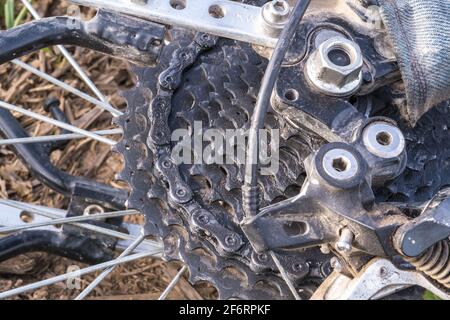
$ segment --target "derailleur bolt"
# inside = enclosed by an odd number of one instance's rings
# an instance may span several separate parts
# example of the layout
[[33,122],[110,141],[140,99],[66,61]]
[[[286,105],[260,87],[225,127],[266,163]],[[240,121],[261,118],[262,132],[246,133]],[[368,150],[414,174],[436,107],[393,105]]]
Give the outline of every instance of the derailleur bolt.
[[378,121],[369,124],[363,131],[363,143],[369,152],[381,158],[388,159],[399,157],[405,151],[405,137],[399,128],[392,124],[386,122]]
[[352,244],[354,239],[354,235],[353,232],[346,228],[343,228],[341,232],[340,237],[337,243],[336,244],[336,248],[339,252],[343,252],[347,253],[351,251],[352,249]]
[[290,15],[291,11],[291,7],[287,0],[273,0],[265,4],[262,9],[262,15],[263,27],[266,32],[272,36],[278,36],[281,32],[286,24],[289,20]]

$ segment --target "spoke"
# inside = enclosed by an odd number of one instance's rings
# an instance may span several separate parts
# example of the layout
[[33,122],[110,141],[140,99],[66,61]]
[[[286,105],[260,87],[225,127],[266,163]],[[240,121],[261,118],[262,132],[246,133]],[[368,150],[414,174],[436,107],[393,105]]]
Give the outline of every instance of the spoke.
[[[105,270],[76,297],[75,300],[82,300],[86,297],[111,273],[116,267],[117,266],[111,266]],[[145,237],[143,230],[140,236],[125,250],[122,253],[117,259],[119,259],[127,256],[130,254],[144,241]]]
[[[122,115],[123,113],[118,110],[113,108],[109,103],[105,96],[104,96],[90,79],[88,76],[79,65],[72,56],[62,45],[58,45],[57,48],[77,72],[81,78],[88,86],[101,101],[111,106],[109,107],[115,110],[113,115]],[[35,19],[37,20],[41,19],[38,13],[28,1],[29,0],[20,0],[23,4]]]
[[187,269],[187,267],[185,266],[183,266],[178,273],[170,283],[158,299],[159,300],[165,300],[170,293],[174,288],[180,280],[182,276]]
[[17,226],[0,228],[0,234],[10,233],[28,229],[37,228],[52,225],[60,225],[73,222],[82,222],[94,220],[100,220],[104,219],[117,217],[121,217],[129,215],[139,214],[139,212],[135,210],[126,210],[122,211],[101,213],[93,215],[81,216],[76,216],[51,220],[43,222],[35,223],[31,223],[24,225],[19,225]]
[[17,112],[30,117],[56,126],[67,130],[76,133],[83,135],[87,137],[107,144],[112,146],[116,144],[115,141],[98,135],[83,129],[78,128],[72,125],[47,117],[31,111],[25,109],[21,107],[10,104],[0,100],[0,107],[8,110]]
[[141,253],[130,255],[129,256],[99,264],[75,271],[51,278],[17,288],[13,289],[0,293],[0,299],[4,299],[20,294],[63,281],[64,281],[70,278],[80,277],[84,275],[117,265],[152,256],[154,254],[151,252],[147,253]]
[[117,110],[112,107],[109,104],[92,97],[85,93],[57,79],[17,59],[16,59],[11,61],[11,62],[28,71],[42,78],[55,85],[60,87],[65,90],[77,96],[110,112],[115,116],[119,116],[121,114]]
[[[53,135],[43,136],[31,137],[0,140],[0,145],[5,145],[26,144],[37,143],[50,142],[68,140],[80,139],[87,138],[83,135],[79,134],[62,134],[60,135]],[[107,130],[101,130],[92,132],[98,135],[118,135],[123,133],[122,129],[109,129]]]
[[298,293],[290,279],[289,279],[287,274],[285,270],[278,259],[275,254],[271,251],[270,253],[272,258],[280,272],[281,276],[288,286],[296,301],[297,300],[301,300],[301,298]]
[[[49,218],[54,219],[62,218],[66,216],[67,212],[65,210],[45,207],[41,206],[35,205],[19,202],[12,200],[1,200],[0,198],[0,203],[17,209],[22,210]],[[101,227],[95,225],[82,223],[67,223],[72,225],[88,230],[119,239],[125,242],[132,241],[136,240],[136,236]],[[162,246],[159,242],[150,240],[145,240],[143,243],[144,246],[150,250],[155,250],[155,256],[159,257],[162,250]]]

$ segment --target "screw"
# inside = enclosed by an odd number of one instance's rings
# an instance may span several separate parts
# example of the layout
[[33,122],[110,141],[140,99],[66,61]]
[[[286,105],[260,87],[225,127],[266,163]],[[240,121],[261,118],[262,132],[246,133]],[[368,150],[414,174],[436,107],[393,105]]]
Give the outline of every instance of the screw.
[[346,228],[342,229],[341,234],[339,240],[336,244],[336,249],[341,252],[350,252],[352,249],[352,243],[354,238],[354,234],[349,229]]

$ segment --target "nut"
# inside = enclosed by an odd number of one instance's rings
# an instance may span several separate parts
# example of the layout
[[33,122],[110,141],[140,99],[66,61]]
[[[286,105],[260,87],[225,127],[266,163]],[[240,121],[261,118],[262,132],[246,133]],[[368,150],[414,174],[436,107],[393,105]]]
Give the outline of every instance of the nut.
[[340,36],[326,40],[320,44],[318,48],[312,53],[307,62],[306,67],[307,77],[316,88],[325,93],[334,96],[345,96],[353,94],[360,87],[362,80],[362,74],[363,60],[360,48],[356,43]]

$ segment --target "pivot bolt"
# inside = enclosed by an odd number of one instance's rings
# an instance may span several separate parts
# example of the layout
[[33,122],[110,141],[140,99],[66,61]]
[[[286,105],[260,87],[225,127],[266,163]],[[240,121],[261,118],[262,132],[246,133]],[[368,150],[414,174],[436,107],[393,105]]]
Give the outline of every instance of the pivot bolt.
[[352,244],[354,239],[354,235],[353,232],[346,228],[345,228],[341,230],[340,238],[336,244],[336,249],[340,252],[349,253],[352,249]]
[[378,121],[369,124],[363,131],[363,142],[368,151],[379,157],[387,159],[397,157],[401,155],[405,148],[405,139],[402,131],[391,123]]
[[351,179],[357,175],[359,168],[358,162],[355,156],[350,152],[344,149],[336,148],[328,151],[323,157],[322,163],[324,171],[332,178],[340,181],[347,180]]

